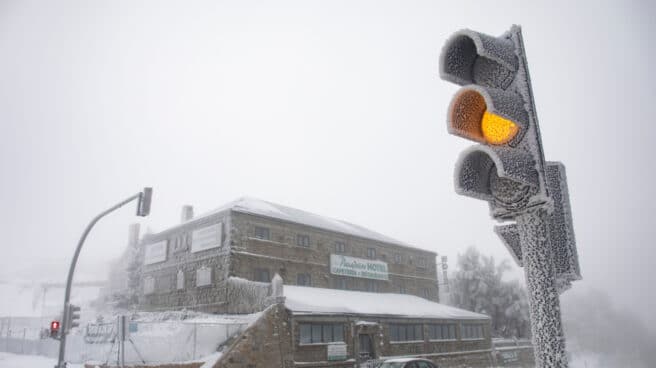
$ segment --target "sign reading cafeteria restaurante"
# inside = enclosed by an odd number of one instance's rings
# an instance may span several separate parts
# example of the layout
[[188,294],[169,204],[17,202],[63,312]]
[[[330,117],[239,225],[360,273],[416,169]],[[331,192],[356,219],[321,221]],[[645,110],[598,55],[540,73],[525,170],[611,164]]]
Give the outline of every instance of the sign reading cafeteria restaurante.
[[371,279],[382,280],[388,280],[388,268],[387,263],[379,261],[358,258],[335,254],[331,254],[330,263],[331,274],[338,275]]

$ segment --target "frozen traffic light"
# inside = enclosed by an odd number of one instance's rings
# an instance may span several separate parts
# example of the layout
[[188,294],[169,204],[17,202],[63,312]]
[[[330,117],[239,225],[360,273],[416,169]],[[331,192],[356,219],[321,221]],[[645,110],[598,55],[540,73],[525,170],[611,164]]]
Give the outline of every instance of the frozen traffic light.
[[149,215],[150,211],[152,196],[152,187],[145,187],[143,191],[139,194],[137,206],[137,216],[145,217]]
[[529,299],[533,340],[537,368],[566,368],[567,364],[558,295],[569,287],[571,282],[580,278],[564,164],[557,162],[545,162],[525,52],[520,27],[514,26],[502,36],[495,37],[469,30],[458,31],[447,40],[440,57],[440,76],[446,80],[462,86],[454,95],[447,112],[447,131],[451,134],[479,143],[461,153],[455,165],[455,189],[458,194],[489,202],[491,217],[504,223],[494,229],[519,265],[525,268]]

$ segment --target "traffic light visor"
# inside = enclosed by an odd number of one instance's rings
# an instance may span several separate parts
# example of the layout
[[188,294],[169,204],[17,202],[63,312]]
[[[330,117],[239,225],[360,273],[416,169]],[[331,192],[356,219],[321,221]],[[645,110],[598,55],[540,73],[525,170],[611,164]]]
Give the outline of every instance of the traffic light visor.
[[[496,203],[500,198],[504,202],[521,202],[515,198],[507,198],[499,193],[499,188],[503,189],[509,187],[502,184],[509,184],[524,188],[528,187],[528,192],[532,192],[539,186],[539,179],[532,156],[528,152],[507,147],[500,147],[494,148],[484,145],[475,145],[461,153],[456,164],[454,181],[456,193],[467,196]],[[510,190],[511,195],[516,191]]]
[[485,96],[479,91],[473,88],[463,88],[456,95],[452,101],[449,111],[448,121],[449,125],[448,129],[450,133],[475,141],[495,145],[501,145],[509,143],[517,136],[520,131],[519,124],[510,119],[492,111],[488,106]]
[[519,65],[514,44],[509,34],[505,34],[499,37],[495,37],[469,30],[462,30],[451,36],[444,46],[440,58],[440,75],[444,79],[460,85],[475,84],[506,90],[515,78]]

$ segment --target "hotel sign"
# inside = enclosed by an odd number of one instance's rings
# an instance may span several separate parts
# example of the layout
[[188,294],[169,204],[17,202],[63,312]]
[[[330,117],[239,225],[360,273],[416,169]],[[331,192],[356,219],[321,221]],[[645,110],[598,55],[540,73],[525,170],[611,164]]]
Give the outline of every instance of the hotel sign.
[[331,254],[330,263],[331,274],[345,276],[381,280],[388,280],[388,267],[386,262],[364,259],[335,254]]

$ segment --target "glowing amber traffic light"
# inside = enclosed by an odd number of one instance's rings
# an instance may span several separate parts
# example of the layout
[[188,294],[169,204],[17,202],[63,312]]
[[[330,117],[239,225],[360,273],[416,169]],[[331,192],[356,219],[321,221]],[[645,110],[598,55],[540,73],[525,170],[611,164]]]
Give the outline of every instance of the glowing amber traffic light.
[[482,118],[481,125],[483,135],[488,143],[496,145],[505,144],[509,142],[515,137],[519,130],[518,126],[513,122],[498,115],[485,111]]
[[511,120],[494,113],[489,110],[484,96],[478,91],[474,89],[464,88],[454,98],[451,104],[449,112],[449,131],[454,134],[479,142],[495,145],[501,145],[506,144],[513,140],[520,130],[519,126]]

